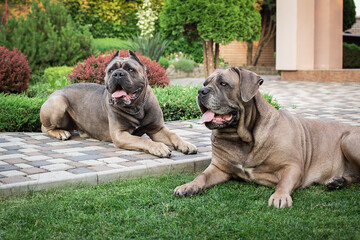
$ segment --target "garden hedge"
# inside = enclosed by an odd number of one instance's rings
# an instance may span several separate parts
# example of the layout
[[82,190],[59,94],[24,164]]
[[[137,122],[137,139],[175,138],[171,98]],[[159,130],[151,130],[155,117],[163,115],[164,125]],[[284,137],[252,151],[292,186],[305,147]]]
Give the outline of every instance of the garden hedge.
[[[0,94],[0,132],[37,132],[41,131],[41,125],[39,115],[41,105],[45,102],[47,98],[40,98],[38,97],[30,98],[23,94]],[[154,95],[156,95],[163,113],[165,121],[185,120],[192,119],[197,119],[201,117],[201,114],[197,107],[196,98],[199,87],[191,87],[173,86],[164,88],[158,87],[153,88]],[[279,109],[279,104],[270,95],[264,94],[265,99],[276,108]]]
[[39,115],[39,111],[42,104],[44,103],[45,99],[37,98],[30,98],[23,94],[8,94],[0,93],[0,132],[33,132],[40,131],[40,127],[41,125]]

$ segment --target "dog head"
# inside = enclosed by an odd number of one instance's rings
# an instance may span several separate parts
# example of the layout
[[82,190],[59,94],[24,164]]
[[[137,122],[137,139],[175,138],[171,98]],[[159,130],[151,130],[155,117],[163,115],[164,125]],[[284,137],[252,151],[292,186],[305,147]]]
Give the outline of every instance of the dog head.
[[129,57],[127,58],[120,57],[120,50],[115,54],[105,70],[105,78],[104,78],[107,91],[109,92],[109,103],[119,107],[124,106],[129,106],[137,100],[147,88],[148,82],[146,75],[146,67],[141,63],[139,59],[135,54],[135,53],[129,50]]
[[197,99],[198,105],[203,115],[199,123],[204,123],[210,129],[215,129],[238,125],[241,118],[241,114],[244,114],[244,105],[254,97],[258,90],[259,86],[263,83],[263,79],[256,74],[250,71],[235,67],[224,70],[217,70],[207,78],[204,83],[204,87],[199,90]]

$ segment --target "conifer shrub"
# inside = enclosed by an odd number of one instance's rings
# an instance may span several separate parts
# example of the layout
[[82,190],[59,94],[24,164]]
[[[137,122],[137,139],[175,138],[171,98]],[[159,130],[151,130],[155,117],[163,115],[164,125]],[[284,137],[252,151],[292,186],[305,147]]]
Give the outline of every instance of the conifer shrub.
[[87,28],[77,26],[73,21],[68,13],[66,8],[61,5],[60,1],[52,2],[48,0],[41,0],[41,6],[35,1],[32,2],[31,10],[26,16],[26,18],[20,17],[18,19],[14,17],[7,22],[4,26],[0,27],[0,44],[10,49],[15,48],[19,49],[27,57],[29,64],[33,70],[44,69],[51,66],[73,65],[78,61],[84,59],[94,53],[94,49],[92,43],[93,39]]
[[360,68],[360,57],[359,59],[360,53],[360,46],[357,45],[353,43],[351,44],[343,42],[343,68]]
[[15,48],[11,51],[4,47],[0,45],[0,92],[11,93],[22,93],[28,89],[28,83],[30,79],[30,73],[31,71],[28,62],[26,58],[20,51]]
[[[93,55],[87,59],[83,62],[79,62],[75,67],[69,77],[74,83],[83,82],[87,82],[100,84],[104,84],[105,70],[106,66],[108,65],[116,51],[111,51],[100,54],[96,57]],[[155,61],[151,61],[148,57],[144,56],[137,52],[136,53],[142,63],[146,66],[146,71],[150,86],[155,86],[163,87],[169,85],[169,79],[166,74],[166,70],[159,64]],[[128,51],[123,49],[119,52],[121,57],[128,57]]]

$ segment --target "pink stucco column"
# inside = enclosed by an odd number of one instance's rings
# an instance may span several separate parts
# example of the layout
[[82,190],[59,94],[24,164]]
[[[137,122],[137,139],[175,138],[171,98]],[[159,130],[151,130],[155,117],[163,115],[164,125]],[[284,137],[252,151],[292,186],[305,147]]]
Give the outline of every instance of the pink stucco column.
[[317,70],[342,69],[342,14],[343,0],[277,0],[277,22],[276,45],[276,66],[277,70],[287,71],[308,70]]

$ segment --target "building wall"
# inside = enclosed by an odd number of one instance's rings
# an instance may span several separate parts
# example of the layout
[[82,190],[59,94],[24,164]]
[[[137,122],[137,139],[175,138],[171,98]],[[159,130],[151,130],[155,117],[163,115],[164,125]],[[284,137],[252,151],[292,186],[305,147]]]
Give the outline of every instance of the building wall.
[[[247,65],[247,42],[242,42],[234,41],[227,45],[220,45],[220,57],[224,59],[230,66],[243,66]],[[263,50],[257,65],[260,66],[275,66],[275,59],[274,55],[275,49],[275,40],[273,39]],[[253,48],[253,56],[255,53],[257,48],[258,42],[255,42]]]

